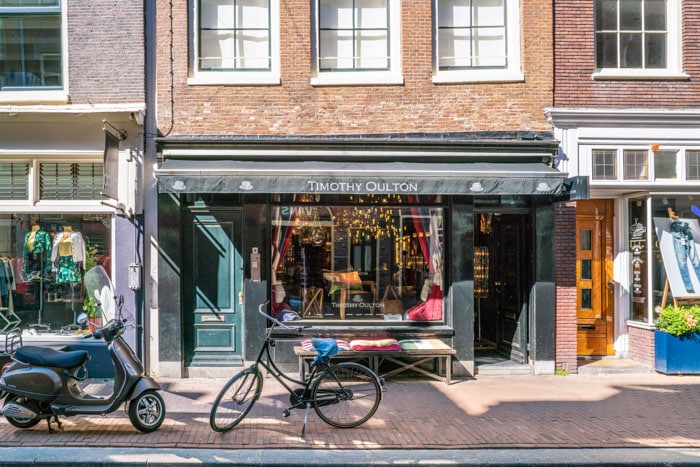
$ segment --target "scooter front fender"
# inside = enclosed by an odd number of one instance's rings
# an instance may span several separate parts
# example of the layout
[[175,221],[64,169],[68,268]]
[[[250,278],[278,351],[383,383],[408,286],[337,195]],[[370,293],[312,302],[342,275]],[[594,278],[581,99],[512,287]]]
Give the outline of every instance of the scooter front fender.
[[145,376],[140,378],[138,382],[134,385],[129,394],[127,395],[126,400],[132,400],[144,392],[148,390],[161,390],[160,385],[154,380],[147,376]]

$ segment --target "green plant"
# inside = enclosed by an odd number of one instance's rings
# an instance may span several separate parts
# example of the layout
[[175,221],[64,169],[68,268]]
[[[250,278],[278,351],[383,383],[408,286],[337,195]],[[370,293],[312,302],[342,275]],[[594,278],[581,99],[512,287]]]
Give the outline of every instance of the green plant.
[[[88,271],[96,265],[96,255],[98,255],[98,246],[90,244],[90,239],[86,237],[86,254],[84,266],[85,271]],[[101,313],[100,312],[98,303],[96,299],[88,294],[86,294],[83,303],[83,310],[85,311],[89,318],[93,318],[100,317]]]
[[98,303],[96,299],[90,295],[86,295],[83,304],[83,310],[85,311],[89,318],[95,318],[101,316]]
[[558,368],[556,369],[554,374],[558,376],[567,376],[568,374],[568,370],[565,368]]
[[700,332],[700,305],[687,305],[676,307],[670,305],[660,310],[659,317],[656,322],[657,328],[662,331],[674,335],[679,336],[692,333]]

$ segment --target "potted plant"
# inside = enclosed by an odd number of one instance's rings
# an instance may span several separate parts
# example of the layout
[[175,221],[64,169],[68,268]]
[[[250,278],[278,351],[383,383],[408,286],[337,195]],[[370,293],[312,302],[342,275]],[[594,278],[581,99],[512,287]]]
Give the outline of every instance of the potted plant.
[[[102,323],[101,311],[97,300],[92,296],[86,293],[83,302],[83,309],[88,317],[88,323],[90,331],[94,331],[97,328],[101,327]],[[86,241],[86,251],[85,266],[84,264],[85,271],[89,271],[91,269],[97,264],[96,259],[98,252],[97,246],[90,244],[89,237]]]
[[667,374],[700,374],[700,305],[669,306],[659,310],[659,317],[656,322],[655,341],[655,370]]

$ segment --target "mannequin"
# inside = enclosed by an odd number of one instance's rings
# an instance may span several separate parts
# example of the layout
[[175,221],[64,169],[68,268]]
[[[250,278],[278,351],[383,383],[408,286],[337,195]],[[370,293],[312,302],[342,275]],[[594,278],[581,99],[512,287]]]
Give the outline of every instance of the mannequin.
[[38,223],[33,223],[30,229],[26,234],[23,249],[22,269],[20,270],[25,281],[40,280],[42,276],[46,276],[50,269],[49,261],[48,259],[52,251],[52,246],[50,236],[47,232],[43,231]]
[[82,282],[82,274],[81,263],[84,263],[86,254],[85,249],[85,242],[80,232],[73,231],[71,226],[65,226],[63,231],[55,235],[51,260],[55,265],[57,269],[56,284],[69,284]]

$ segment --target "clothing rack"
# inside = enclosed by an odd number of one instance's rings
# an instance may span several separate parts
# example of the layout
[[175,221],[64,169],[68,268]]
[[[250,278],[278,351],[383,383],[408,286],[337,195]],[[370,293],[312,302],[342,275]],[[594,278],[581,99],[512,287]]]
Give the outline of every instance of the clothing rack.
[[[16,290],[14,272],[12,266],[11,259],[2,257],[0,260],[0,279],[4,284],[0,291],[5,293],[0,294],[0,327],[0,334],[4,334],[17,328],[21,320],[14,312],[14,307],[12,294],[13,290]],[[6,300],[1,297],[7,296]]]

